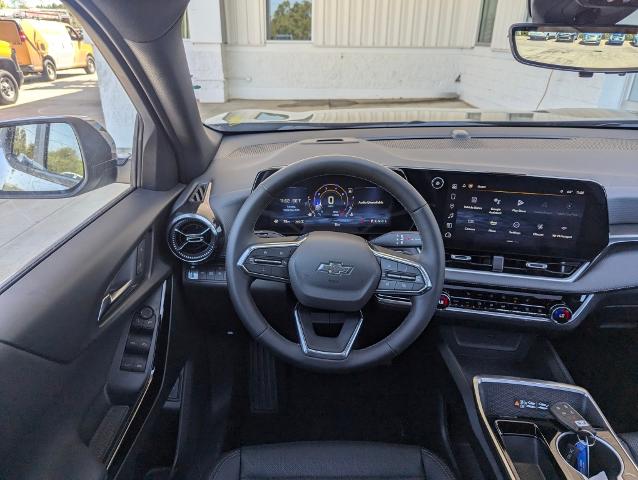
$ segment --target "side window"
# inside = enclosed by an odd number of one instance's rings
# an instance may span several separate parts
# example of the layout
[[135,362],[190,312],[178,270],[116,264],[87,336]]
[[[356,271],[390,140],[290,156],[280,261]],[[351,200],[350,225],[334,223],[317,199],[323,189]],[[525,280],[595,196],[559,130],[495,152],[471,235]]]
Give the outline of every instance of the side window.
[[[42,38],[49,60],[34,57],[34,50],[17,44],[5,51],[3,32],[10,32],[10,28],[0,28],[0,175],[0,290],[16,276],[80,229],[91,219],[120,198],[135,185],[133,148],[137,113],[112,71],[90,39],[72,17],[68,16],[65,21],[37,19],[15,19],[14,29],[29,38]],[[85,127],[115,153],[104,158],[112,167],[106,172],[97,174],[92,152],[84,148]],[[63,116],[82,117],[90,121],[80,125],[62,118],[50,121],[42,120],[42,115],[49,117]],[[65,34],[78,43],[71,52],[65,45]],[[112,138],[113,144],[107,144],[108,137]]]
[[491,45],[492,40],[498,0],[483,0],[477,43],[477,45]]
[[268,40],[299,41],[311,41],[312,0],[266,0],[267,4],[267,35]]
[[71,28],[67,27],[67,31],[69,35],[72,40],[76,41],[80,40],[80,38],[78,34]]

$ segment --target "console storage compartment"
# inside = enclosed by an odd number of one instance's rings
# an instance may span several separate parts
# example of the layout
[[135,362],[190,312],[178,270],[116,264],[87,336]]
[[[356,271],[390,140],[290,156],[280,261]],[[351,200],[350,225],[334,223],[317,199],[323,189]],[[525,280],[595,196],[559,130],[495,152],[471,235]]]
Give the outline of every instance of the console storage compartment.
[[548,444],[539,427],[533,422],[509,420],[496,420],[495,426],[503,446],[516,470],[521,478],[537,480],[561,480],[560,471],[553,457]]
[[[638,468],[619,440],[601,411],[589,393],[578,386],[547,381],[495,376],[475,376],[474,381],[474,391],[479,415],[499,457],[507,478],[522,480],[554,479],[559,480],[586,480],[603,472],[608,480],[638,479]],[[589,439],[589,470],[585,476],[576,469],[575,445],[579,440],[578,436],[556,420],[550,410],[551,405],[559,402],[568,402],[594,428],[595,436]]]

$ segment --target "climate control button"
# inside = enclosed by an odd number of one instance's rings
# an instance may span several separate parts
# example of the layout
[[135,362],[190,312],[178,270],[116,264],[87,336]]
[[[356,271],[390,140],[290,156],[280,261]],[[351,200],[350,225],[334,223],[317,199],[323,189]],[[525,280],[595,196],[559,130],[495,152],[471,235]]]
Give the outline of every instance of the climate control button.
[[573,312],[568,306],[564,305],[557,305],[551,308],[550,315],[551,319],[559,323],[565,323],[571,320],[573,316]]
[[449,307],[451,303],[451,297],[446,292],[442,292],[440,296],[438,303],[438,309],[445,309]]

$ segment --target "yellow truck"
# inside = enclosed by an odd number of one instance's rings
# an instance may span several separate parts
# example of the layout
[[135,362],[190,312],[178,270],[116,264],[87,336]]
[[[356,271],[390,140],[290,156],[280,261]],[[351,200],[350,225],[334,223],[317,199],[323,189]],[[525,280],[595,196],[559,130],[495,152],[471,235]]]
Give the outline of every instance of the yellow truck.
[[8,105],[13,104],[17,101],[20,87],[22,86],[24,78],[23,74],[18,64],[15,51],[9,42],[0,40],[0,105]]
[[16,53],[17,61],[24,74],[40,74],[44,80],[51,81],[56,80],[58,71],[67,69],[82,68],[88,73],[95,73],[95,61],[92,46],[84,41],[83,34],[65,22],[48,20],[4,18],[0,20],[0,40],[9,42]]

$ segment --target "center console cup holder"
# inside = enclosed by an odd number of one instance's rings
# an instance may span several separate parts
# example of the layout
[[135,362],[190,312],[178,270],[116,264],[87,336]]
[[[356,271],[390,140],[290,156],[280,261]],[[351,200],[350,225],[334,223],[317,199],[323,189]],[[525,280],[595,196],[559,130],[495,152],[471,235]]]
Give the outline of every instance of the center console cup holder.
[[[608,479],[614,479],[621,478],[624,470],[624,464],[616,451],[605,441],[596,436],[594,444],[589,447],[589,472],[590,478],[604,471]],[[587,479],[587,477],[576,470],[567,459],[571,446],[575,444],[578,440],[577,434],[570,432],[564,432],[556,438],[556,448],[569,468],[575,473],[583,479]]]

